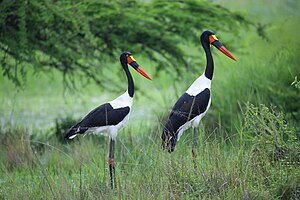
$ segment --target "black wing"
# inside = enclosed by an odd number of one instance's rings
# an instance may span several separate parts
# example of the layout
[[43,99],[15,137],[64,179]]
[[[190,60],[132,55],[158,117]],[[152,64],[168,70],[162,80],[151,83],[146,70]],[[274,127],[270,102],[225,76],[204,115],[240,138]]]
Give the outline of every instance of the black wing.
[[128,114],[131,108],[127,107],[119,108],[115,109],[108,103],[106,103],[94,109],[89,113],[79,122],[72,127],[70,128],[65,137],[66,138],[68,138],[75,134],[82,133],[86,132],[89,128],[95,127],[99,127],[109,125],[116,125],[122,121]]
[[207,87],[206,89],[202,91],[202,92],[195,96],[192,96],[186,93],[183,94],[176,103],[172,109],[172,110],[166,125],[165,128],[166,129],[174,136],[175,132],[176,133],[180,126],[191,120],[202,113],[206,111],[209,102],[210,96],[210,91]]

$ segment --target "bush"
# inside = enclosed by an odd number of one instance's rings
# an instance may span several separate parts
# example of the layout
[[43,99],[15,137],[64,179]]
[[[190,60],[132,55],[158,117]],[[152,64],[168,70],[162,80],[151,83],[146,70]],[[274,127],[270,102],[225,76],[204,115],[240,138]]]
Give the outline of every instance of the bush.
[[[252,167],[253,181],[261,184],[275,193],[280,199],[296,199],[300,197],[299,190],[299,186],[300,174],[298,169],[300,162],[300,147],[298,138],[294,129],[289,127],[285,120],[282,112],[277,112],[275,107],[269,108],[262,104],[257,107],[248,103],[246,105],[246,111],[244,115],[244,130],[251,139],[252,146],[249,157]],[[290,173],[296,176],[288,176]]]
[[71,116],[65,116],[67,117],[62,117],[56,118],[55,122],[55,126],[53,132],[53,134],[58,141],[62,143],[65,143],[67,141],[64,137],[66,133],[73,125],[79,121],[79,120],[74,118]]

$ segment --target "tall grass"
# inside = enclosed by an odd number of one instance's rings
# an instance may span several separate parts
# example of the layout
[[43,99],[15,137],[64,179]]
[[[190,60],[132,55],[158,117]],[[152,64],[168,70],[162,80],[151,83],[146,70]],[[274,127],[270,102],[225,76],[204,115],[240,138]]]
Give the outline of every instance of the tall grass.
[[[294,129],[287,124],[284,120],[283,114],[263,105],[257,106],[247,104],[240,122],[239,130],[235,136],[222,141],[216,137],[208,137],[203,127],[199,127],[198,147],[198,157],[194,161],[191,154],[192,133],[186,133],[179,142],[174,153],[170,154],[162,151],[159,137],[161,132],[160,127],[140,127],[140,134],[132,133],[137,130],[126,127],[117,139],[116,149],[117,173],[117,190],[111,190],[107,162],[108,142],[107,138],[87,136],[66,144],[62,144],[56,140],[38,141],[44,145],[43,150],[38,150],[35,145],[36,141],[24,136],[32,134],[27,130],[17,130],[1,133],[1,145],[6,148],[1,148],[1,169],[0,195],[2,199],[54,199],[185,199],[295,199],[300,197],[299,188],[300,173],[299,164],[299,140]],[[12,133],[16,133],[12,140],[6,140]],[[20,156],[24,160],[13,159]],[[20,148],[15,144],[24,144]],[[222,129],[219,129],[220,134],[224,134]],[[14,148],[19,148],[15,151],[9,151]]]

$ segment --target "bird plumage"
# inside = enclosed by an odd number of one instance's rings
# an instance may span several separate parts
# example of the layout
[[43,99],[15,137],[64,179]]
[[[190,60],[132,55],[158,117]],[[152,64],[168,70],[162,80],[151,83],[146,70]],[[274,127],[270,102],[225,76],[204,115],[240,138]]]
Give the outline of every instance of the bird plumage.
[[198,127],[199,123],[202,118],[206,113],[210,105],[211,101],[211,93],[209,88],[205,88],[199,94],[195,95],[188,94],[187,92],[182,95],[173,107],[163,132],[163,136],[166,135],[172,136],[170,138],[170,151],[174,151],[176,143],[179,139],[185,130],[191,127]]
[[130,72],[128,68],[128,64],[131,66],[142,75],[148,79],[151,80],[151,79],[143,70],[137,63],[130,52],[125,52],[120,55],[120,62],[127,77],[128,85],[127,91],[115,99],[109,102],[99,106],[91,111],[79,122],[70,128],[66,134],[64,138],[73,139],[78,134],[82,134],[91,132],[95,133],[99,133],[110,136],[114,141],[120,129],[124,127],[128,120],[133,100],[134,92],[134,83]]
[[151,79],[147,74],[137,63],[130,52],[125,52],[120,55],[120,62],[126,75],[128,83],[128,87],[127,91],[115,99],[109,102],[99,106],[88,113],[81,121],[77,123],[69,129],[64,138],[73,139],[78,134],[82,134],[91,132],[94,133],[99,133],[110,136],[109,161],[108,160],[109,165],[111,181],[111,187],[114,188],[114,182],[116,186],[115,170],[114,151],[115,140],[119,131],[124,127],[128,120],[133,100],[134,92],[134,84],[133,79],[130,72],[128,68],[128,64],[135,69],[135,70],[148,79],[151,80]]
[[72,139],[78,134],[90,133],[91,132],[95,134],[99,133],[105,135],[109,136],[114,139],[115,139],[120,129],[124,127],[128,120],[133,100],[133,98],[129,96],[127,91],[117,98],[96,108],[91,111],[79,122],[70,128],[65,137],[71,139]]
[[205,71],[201,74],[178,100],[173,107],[165,126],[162,135],[163,147],[168,149],[170,152],[174,151],[176,144],[183,132],[189,128],[194,128],[194,134],[193,155],[194,157],[195,146],[196,142],[195,140],[196,128],[199,124],[201,120],[209,109],[211,102],[211,81],[213,77],[214,68],[214,64],[213,59],[210,48],[210,45],[212,45],[219,49],[220,51],[232,59],[235,60],[235,59],[228,51],[218,40],[212,31],[205,31],[200,35],[200,40],[206,56],[206,64]]

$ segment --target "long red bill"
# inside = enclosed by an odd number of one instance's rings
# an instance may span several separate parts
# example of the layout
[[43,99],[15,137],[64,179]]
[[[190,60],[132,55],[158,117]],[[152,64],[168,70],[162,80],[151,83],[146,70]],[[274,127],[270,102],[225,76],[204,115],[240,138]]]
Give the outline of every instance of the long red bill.
[[218,48],[221,52],[230,58],[236,61],[237,61],[230,53],[224,46],[220,46],[222,47]]
[[152,79],[140,66],[139,68],[138,66],[137,71],[146,78],[150,80],[152,80]]

